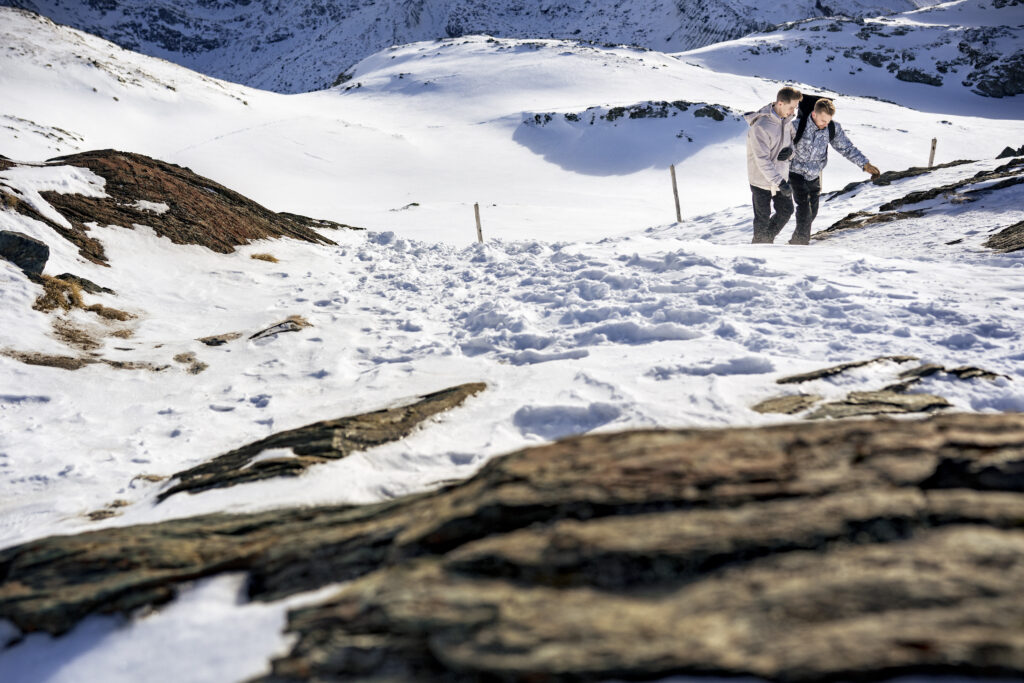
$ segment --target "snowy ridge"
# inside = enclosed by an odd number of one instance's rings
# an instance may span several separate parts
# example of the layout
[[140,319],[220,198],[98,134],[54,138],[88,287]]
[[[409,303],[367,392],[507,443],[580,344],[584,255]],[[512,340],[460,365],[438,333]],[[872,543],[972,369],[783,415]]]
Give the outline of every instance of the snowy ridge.
[[934,4],[934,0],[850,0],[834,10],[826,9],[833,4],[801,0],[767,3],[745,0],[645,0],[630,3],[592,2],[588,0],[528,0],[524,2],[480,2],[476,0],[418,0],[329,3],[307,0],[282,4],[273,0],[239,3],[194,2],[180,3],[121,0],[87,3],[59,0],[6,0],[5,4],[30,9],[59,22],[102,36],[129,49],[174,61],[208,75],[264,89],[292,93],[320,89],[335,83],[338,76],[363,57],[392,45],[479,33],[518,38],[569,38],[602,43],[633,44],[661,50],[685,50],[732,38],[798,18],[820,16],[824,10],[855,16],[886,14]]
[[1024,4],[1003,0],[957,0],[937,6],[885,17],[859,19],[832,17],[793,22],[770,33],[757,34],[681,54],[680,59],[697,62],[717,71],[774,78],[798,80],[849,95],[880,96],[884,93],[897,93],[901,104],[926,111],[961,114],[976,110],[982,101],[989,117],[1019,118],[1024,81]]

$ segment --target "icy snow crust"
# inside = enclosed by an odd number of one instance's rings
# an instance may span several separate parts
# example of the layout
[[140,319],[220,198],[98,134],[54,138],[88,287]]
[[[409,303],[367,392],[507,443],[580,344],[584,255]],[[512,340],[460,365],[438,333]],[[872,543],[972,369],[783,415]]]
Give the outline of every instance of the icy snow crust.
[[[769,102],[781,83],[693,66],[690,57],[556,41],[499,40],[481,36],[397,47],[370,57],[353,70],[353,79],[333,90],[286,97],[220,82],[7,9],[0,9],[0,153],[29,163],[80,150],[114,147],[185,165],[270,207],[367,227],[367,232],[324,231],[336,247],[282,240],[252,244],[226,255],[171,243],[144,227],[93,226],[111,261],[109,269],[85,261],[48,227],[7,210],[0,211],[0,229],[23,231],[51,246],[47,275],[70,271],[118,292],[86,299],[135,314],[135,320],[110,324],[79,310],[71,320],[100,339],[103,358],[171,366],[159,373],[91,365],[73,372],[0,358],[0,548],[44,536],[221,511],[251,511],[273,506],[380,501],[468,476],[495,455],[576,433],[633,428],[770,424],[794,418],[755,414],[750,405],[787,391],[776,378],[839,363],[901,353],[948,366],[976,364],[1010,379],[956,381],[937,374],[919,385],[968,412],[1024,410],[1024,252],[998,255],[980,246],[991,233],[1024,219],[1024,184],[994,192],[968,204],[940,198],[919,204],[924,216],[843,233],[809,247],[751,245],[743,125],[730,113],[721,122],[692,115],[703,103],[740,113]],[[88,620],[61,640],[35,636],[0,654],[4,681],[139,680],[132,652],[165,653],[164,672],[188,660],[195,681],[255,676],[287,644],[280,632],[287,604],[238,606],[236,579],[206,581],[154,615]],[[303,477],[154,500],[161,486],[145,476],[167,476],[273,432],[393,405],[421,393],[469,381],[486,381],[489,389],[396,443],[313,468]],[[939,137],[937,164],[957,158],[988,159],[823,200],[816,228],[914,191],[951,183],[1002,164],[992,158],[1006,145],[1024,145],[1024,121],[992,112],[974,94],[950,91],[960,114],[926,113],[883,101],[844,96],[839,117],[854,142],[883,170],[925,164],[931,137]],[[54,336],[50,317],[30,308],[41,289],[10,264],[0,261],[0,349],[75,354]],[[104,180],[84,169],[57,164],[0,170],[0,182],[50,216],[41,190],[104,196]],[[883,362],[798,388],[833,398],[889,382],[903,366]],[[675,117],[574,122],[563,115],[676,99],[698,103]],[[313,325],[296,332],[209,348],[195,339],[228,332],[253,332],[296,313]],[[867,177],[834,154],[825,173],[826,190]],[[674,163],[681,182],[684,221],[675,225],[667,164]],[[188,636],[202,630],[240,637],[202,647]],[[173,357],[190,352],[210,367],[195,376]],[[85,516],[116,500],[121,515],[93,523]],[[472,203],[481,203],[486,243],[476,246]],[[903,87],[871,93],[901,103]],[[280,259],[275,263],[248,258],[262,251]],[[17,636],[0,622],[0,643]],[[126,327],[131,338],[104,336]]]

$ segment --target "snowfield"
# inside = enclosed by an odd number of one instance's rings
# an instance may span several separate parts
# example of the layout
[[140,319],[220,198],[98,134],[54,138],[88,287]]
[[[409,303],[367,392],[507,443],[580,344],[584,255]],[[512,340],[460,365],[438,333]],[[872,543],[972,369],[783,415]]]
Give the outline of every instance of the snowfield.
[[[768,79],[770,60],[739,62],[740,42],[677,55],[556,40],[513,40],[479,36],[395,46],[353,66],[350,80],[330,90],[285,96],[218,81],[8,8],[0,8],[0,154],[28,165],[0,171],[0,184],[55,221],[64,221],[40,191],[105,196],[105,180],[85,169],[41,162],[61,154],[110,146],[184,165],[269,207],[368,229],[320,231],[336,246],[281,240],[252,243],[228,255],[159,238],[148,227],[91,226],[109,256],[110,268],[86,261],[48,226],[3,208],[0,226],[44,240],[52,252],[45,274],[74,273],[116,291],[86,298],[138,316],[118,323],[75,310],[66,319],[99,339],[102,358],[166,367],[159,372],[90,365],[74,371],[28,364],[0,354],[0,548],[47,536],[217,512],[385,500],[469,476],[495,455],[575,434],[638,428],[760,425],[799,419],[750,409],[764,399],[801,390],[831,398],[890,385],[905,366],[888,360],[796,387],[775,384],[780,377],[846,362],[903,354],[948,367],[975,365],[1002,376],[994,380],[932,375],[914,389],[946,397],[957,412],[1024,411],[1024,250],[1001,255],[981,245],[993,234],[1024,219],[1024,183],[968,197],[953,192],[909,206],[918,216],[837,233],[808,247],[786,246],[792,219],[775,245],[752,245],[741,114],[769,102],[782,83]],[[203,582],[162,610],[128,619],[94,616],[60,640],[34,634],[0,654],[6,681],[140,680],[239,680],[260,674],[287,643],[281,632],[286,609],[316,596],[243,606],[236,577]],[[823,198],[815,230],[911,193],[953,183],[1002,166],[1001,149],[1024,145],[1023,96],[987,100],[960,87],[939,89],[923,108],[920,87],[889,79],[843,92],[838,117],[854,143],[885,171],[925,165],[931,138],[939,138],[936,163],[968,158],[974,162]],[[399,404],[427,392],[478,380],[489,388],[401,441],[313,468],[302,476],[156,500],[165,477],[277,431]],[[32,310],[41,289],[11,264],[0,260],[0,352],[75,353],[53,333],[53,315]],[[834,153],[825,172],[826,192],[867,176]],[[786,73],[809,91],[846,87],[809,65]],[[611,116],[613,109],[679,101],[692,104],[659,117]],[[311,326],[250,341],[249,335],[295,314]],[[677,166],[683,201],[683,222],[674,222],[668,164]],[[214,348],[196,340],[232,331],[242,337]],[[485,241],[476,245],[473,204],[480,203]],[[160,215],[168,205],[140,198],[138,207]],[[207,368],[192,375],[181,354],[191,354]],[[116,502],[116,515],[97,521],[87,516]],[[0,621],[0,646],[20,635]],[[216,643],[194,639],[200,629],[223,634]],[[694,114],[710,104],[723,119]]]

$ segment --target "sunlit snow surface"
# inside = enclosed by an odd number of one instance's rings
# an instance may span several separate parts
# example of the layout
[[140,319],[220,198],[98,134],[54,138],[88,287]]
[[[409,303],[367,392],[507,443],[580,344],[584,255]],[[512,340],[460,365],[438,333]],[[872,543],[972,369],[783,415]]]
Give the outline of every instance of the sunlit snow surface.
[[[757,425],[790,420],[756,413],[749,406],[782,392],[776,378],[843,362],[903,353],[948,366],[975,364],[1010,379],[957,381],[935,376],[919,385],[966,411],[1024,411],[1024,253],[998,255],[980,246],[991,233],[1024,219],[1022,185],[967,203],[932,200],[921,218],[874,226],[802,247],[751,245],[742,122],[681,116],[574,125],[562,115],[659,99],[718,104],[740,113],[768,102],[781,83],[693,66],[689,57],[555,41],[499,41],[478,37],[399,47],[370,57],[336,90],[286,97],[223,83],[0,8],[0,154],[29,163],[74,151],[114,147],[185,165],[270,207],[366,227],[366,232],[323,230],[336,247],[282,240],[251,244],[228,256],[169,242],[145,228],[92,227],[111,260],[109,269],[87,262],[43,223],[0,210],[0,228],[27,233],[50,244],[49,275],[71,271],[118,292],[86,298],[139,316],[116,325],[77,311],[72,320],[102,339],[102,357],[171,366],[160,373],[92,365],[73,372],[0,359],[0,548],[49,535],[222,511],[252,511],[270,506],[379,501],[470,475],[492,456],[575,433],[626,428]],[[95,618],[56,641],[37,635],[0,654],[0,670],[19,680],[139,680],[124,648],[192,653],[195,670],[255,676],[282,647],[283,604],[233,608],[238,585],[227,578],[200,584],[159,613],[124,621]],[[155,500],[162,486],[143,477],[169,475],[272,432],[385,407],[422,393],[469,381],[485,381],[487,391],[431,421],[404,441],[311,469],[304,477]],[[963,158],[983,160],[823,201],[816,228],[906,194],[992,170],[1003,146],[1024,144],[1021,116],[987,119],[984,99],[960,114],[925,113],[878,100],[844,97],[839,117],[854,142],[884,171],[925,164],[931,138],[938,138],[937,163]],[[30,308],[41,290],[7,262],[0,262],[0,349],[74,354],[54,336],[50,317]],[[103,195],[103,180],[83,169],[57,165],[0,170],[0,183],[20,190],[45,215],[53,214],[40,190]],[[183,603],[208,616],[211,631],[231,631],[239,620],[252,626],[238,660],[218,664],[219,648],[197,648],[185,638]],[[888,382],[902,367],[883,362],[800,388],[830,397]],[[313,324],[301,331],[209,348],[195,339],[234,331],[250,333],[296,313]],[[834,154],[824,176],[827,190],[866,175]],[[680,179],[684,221],[675,225],[668,169],[674,162]],[[194,376],[172,358],[189,351],[210,367]],[[86,514],[123,500],[122,515],[93,523]],[[475,202],[481,204],[486,242],[475,245]],[[538,114],[554,114],[545,127],[524,123]],[[139,207],[159,215],[165,208],[142,197]],[[129,339],[102,336],[122,327],[134,331]],[[248,258],[259,252],[274,254],[278,264]],[[900,103],[902,90],[873,93]],[[957,92],[956,112],[975,101]]]

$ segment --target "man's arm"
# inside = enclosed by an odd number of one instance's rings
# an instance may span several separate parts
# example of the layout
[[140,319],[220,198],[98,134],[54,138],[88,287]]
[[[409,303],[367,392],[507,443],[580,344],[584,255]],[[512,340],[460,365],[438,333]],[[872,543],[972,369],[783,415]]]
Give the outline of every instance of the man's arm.
[[863,169],[865,165],[869,165],[869,160],[861,151],[854,146],[845,133],[840,124],[837,121],[835,124],[836,132],[834,137],[831,142],[832,147],[834,148],[848,160]]

